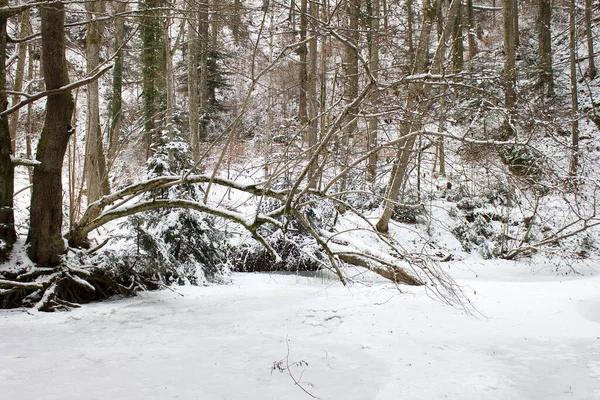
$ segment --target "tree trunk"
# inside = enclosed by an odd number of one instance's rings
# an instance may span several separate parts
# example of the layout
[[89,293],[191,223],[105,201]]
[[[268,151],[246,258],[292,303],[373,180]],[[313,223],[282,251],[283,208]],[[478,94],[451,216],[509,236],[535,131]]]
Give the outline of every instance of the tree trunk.
[[147,159],[151,153],[151,147],[158,134],[158,125],[156,121],[159,108],[159,95],[158,74],[161,69],[160,64],[160,47],[162,32],[157,11],[161,0],[145,0],[141,6],[144,15],[142,18],[141,28],[142,46],[141,52],[142,68],[142,94],[144,125],[144,134],[147,148],[146,155]]
[[[17,48],[18,58],[15,72],[14,85],[14,92],[22,92],[24,75],[27,56],[27,52],[28,42],[19,42]],[[12,151],[15,152],[17,130],[19,119],[19,110],[18,110],[9,116],[9,127],[11,138]],[[31,35],[30,16],[29,10],[25,10],[20,15],[20,38],[24,38]],[[20,100],[21,97],[18,93],[12,96],[12,105],[17,104]]]
[[[12,245],[16,239],[16,233],[14,223],[13,196],[14,192],[14,166],[11,160],[12,151],[11,138],[7,116],[0,117],[0,262],[4,261],[6,253],[12,248]],[[7,37],[7,16],[0,14],[0,54],[2,58],[0,65],[0,88],[6,88],[6,75],[5,60]],[[8,105],[7,95],[4,91],[0,91],[0,111],[6,110]],[[6,7],[8,4],[8,0],[0,0],[0,7]]]
[[[99,94],[99,82],[95,80],[87,86],[87,117],[86,166],[87,200],[89,205],[110,192],[110,190],[103,146],[103,138],[100,119]],[[105,13],[105,5],[104,1],[85,2],[86,9],[90,22],[87,29],[86,52],[87,75],[93,74],[100,64],[100,47],[105,23],[97,20]]]
[[462,17],[462,3],[460,4],[456,17],[456,20],[454,24],[454,28],[452,33],[453,37],[452,55],[453,67],[453,72],[458,73],[462,71],[464,66],[464,51]]
[[577,177],[579,159],[579,136],[578,113],[578,100],[577,87],[576,64],[577,45],[576,38],[576,9],[575,0],[570,0],[570,44],[569,48],[570,60],[570,87],[572,104],[571,117],[572,133],[571,156],[569,172],[572,177]]
[[[348,28],[346,39],[350,45],[345,45],[343,65],[345,81],[343,96],[346,104],[352,103],[358,95],[359,87],[358,64],[358,56],[357,51],[360,34],[359,29],[360,6],[361,0],[347,0]],[[340,150],[342,162],[342,170],[346,168],[349,162],[350,152],[350,144],[357,129],[357,122],[358,106],[348,109],[347,117],[343,123],[343,127]],[[345,192],[347,185],[347,174],[340,181],[340,192]],[[341,206],[339,211],[344,213],[345,207]]]
[[187,61],[188,83],[188,100],[189,140],[192,153],[194,160],[197,161],[200,154],[200,150],[199,145],[200,141],[199,134],[199,95],[198,91],[199,85],[198,60],[199,45],[198,42],[198,13],[190,10],[188,17],[188,42]]
[[307,114],[307,102],[308,80],[307,53],[307,44],[305,43],[307,36],[307,0],[301,0],[300,15],[300,41],[302,44],[295,50],[299,55],[300,62],[299,69],[299,89],[298,112],[298,120],[301,125],[305,125],[308,119]]
[[[239,36],[241,21],[241,0],[234,0],[233,9],[232,22],[231,27],[232,25],[232,32],[234,40],[235,45],[239,45]],[[264,2],[263,5],[264,8]]]
[[516,41],[514,29],[515,27],[514,20],[514,16],[516,12],[514,8],[515,3],[514,0],[504,0],[504,5],[503,9],[504,17],[504,52],[505,56],[504,73],[505,97],[505,106],[511,116],[514,114],[516,99],[515,85],[516,77],[516,53]]
[[[407,32],[406,36],[407,44],[409,55],[409,59],[410,67],[413,68],[415,53],[413,33],[414,31],[413,25],[414,27],[414,19],[413,0],[406,0],[407,14]],[[373,9],[374,7],[373,3],[372,5]]]
[[551,32],[551,17],[552,9],[551,0],[539,0],[538,4],[539,8],[538,33],[539,41],[539,56],[540,82],[542,86],[542,91],[546,91],[546,96],[552,96],[554,93],[554,85],[552,63]]
[[467,10],[468,32],[468,37],[469,59],[471,60],[477,55],[478,51],[477,43],[476,38],[476,30],[474,14],[473,5],[473,0],[467,0],[466,4]]
[[165,64],[165,86],[166,92],[165,97],[166,101],[165,114],[165,121],[167,130],[171,135],[173,128],[173,113],[176,103],[175,90],[173,56],[173,52],[171,49],[171,41],[170,30],[172,19],[170,15],[167,15],[163,28],[163,36]]
[[[57,265],[60,261],[60,257],[64,250],[64,241],[62,235],[62,163],[71,132],[71,118],[74,105],[70,92],[48,96],[46,106],[46,117],[38,145],[36,158],[41,164],[34,166],[33,185],[30,213],[30,226],[27,240],[29,244],[28,253],[30,258],[39,265]],[[64,3],[56,2],[40,6],[42,47],[42,58],[46,90],[56,89],[69,83],[65,54]]]
[[209,22],[209,6],[207,0],[198,5],[199,13],[198,11],[199,23],[198,27],[199,45],[199,129],[198,140],[201,142],[206,140],[208,132],[207,132],[209,116],[207,115],[209,111],[208,106],[209,93],[208,86],[209,75],[208,70],[208,57],[210,49]]
[[513,0],[512,8],[513,12],[512,15],[513,25],[513,29],[514,43],[515,49],[519,47],[520,43],[520,39],[518,9],[518,0]]
[[[317,116],[319,107],[317,93],[317,72],[318,42],[315,34],[311,33],[313,37],[308,44],[308,74],[307,78],[308,82],[308,91],[307,95],[308,101],[308,129],[307,134],[308,140],[308,146],[311,150],[310,155],[316,146],[318,138],[317,137],[318,121]],[[315,188],[317,184],[316,175],[318,163],[314,161],[310,167],[308,178],[308,183],[310,187]],[[319,4],[311,0],[309,10],[311,20],[313,24],[319,19]]]
[[[379,15],[380,7],[379,0],[367,0],[368,13],[370,17],[369,36],[368,40],[369,44],[369,69],[374,79],[378,79],[379,59]],[[377,147],[378,141],[378,116],[371,116],[368,122],[368,150],[371,151]],[[377,162],[378,156],[375,151],[368,157],[367,168],[368,181],[374,183],[377,173]],[[375,113],[378,111],[378,105],[379,95],[378,90],[375,89],[370,97],[372,112]],[[412,1],[408,1],[408,7],[412,10]],[[411,23],[409,24],[409,33],[412,29]],[[409,43],[412,45],[412,36]],[[413,50],[411,50],[411,58]]]
[[597,74],[597,70],[595,65],[594,54],[593,40],[592,25],[591,23],[592,19],[592,0],[585,0],[585,25],[587,41],[588,53],[588,74],[590,79],[594,79]]
[[[116,53],[114,61],[113,74],[112,97],[110,112],[109,142],[108,157],[112,165],[116,156],[119,144],[119,140],[122,121],[122,108],[123,64],[124,53],[121,47],[123,46],[125,34],[125,21],[123,16],[115,16],[115,39],[114,46]],[[127,3],[119,1],[113,1],[113,7],[115,14],[120,14],[126,11]]]

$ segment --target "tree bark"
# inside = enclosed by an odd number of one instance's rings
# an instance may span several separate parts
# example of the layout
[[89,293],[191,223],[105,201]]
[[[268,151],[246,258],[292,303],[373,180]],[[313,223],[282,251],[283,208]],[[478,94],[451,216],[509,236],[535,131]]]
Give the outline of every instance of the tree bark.
[[[87,200],[89,205],[110,192],[110,190],[103,146],[103,138],[100,117],[99,92],[99,84],[97,79],[87,85],[87,117],[86,166]],[[105,1],[94,1],[85,3],[88,18],[90,22],[87,27],[86,50],[86,62],[88,75],[92,75],[100,65],[100,48],[105,24],[97,19],[105,13]]]
[[[315,34],[313,32],[313,38],[308,41],[308,73],[307,77],[308,83],[307,103],[309,123],[308,123],[307,138],[308,146],[311,150],[311,155],[317,144],[317,139],[318,120],[317,116],[319,107],[317,93],[317,74],[318,42]],[[317,182],[316,177],[318,162],[313,162],[310,167],[308,178],[309,187],[316,188]],[[313,24],[319,19],[319,4],[311,0],[309,8],[309,13]]]
[[307,36],[307,0],[301,0],[300,13],[300,41],[302,44],[298,47],[296,51],[299,55],[300,62],[299,69],[299,89],[298,112],[298,120],[301,125],[305,125],[308,119],[307,106],[308,78],[307,55],[307,44],[305,43]]
[[[29,243],[28,256],[39,265],[57,265],[60,261],[60,257],[64,250],[64,243],[62,235],[62,163],[71,132],[71,120],[74,104],[70,93],[53,94],[47,98],[45,122],[38,145],[36,158],[41,164],[34,166],[33,185],[30,213],[30,225],[27,241]],[[65,53],[64,4],[59,2],[40,5],[42,48],[42,59],[46,89],[56,89],[69,83]]]
[[592,22],[592,0],[585,0],[585,25],[587,41],[588,53],[588,74],[591,79],[595,78],[597,74],[597,70],[595,65],[592,27],[591,20]]
[[[241,0],[234,0],[233,9],[232,22],[231,27],[232,25],[232,32],[234,40],[235,45],[239,45],[241,18]],[[263,7],[265,6],[263,2]]]
[[[374,79],[378,79],[379,67],[379,29],[380,7],[379,0],[367,0],[368,10],[370,21],[368,43],[369,41],[369,69]],[[371,151],[377,147],[378,141],[378,116],[371,116],[368,122],[368,150]],[[377,161],[378,157],[377,152],[372,152],[368,159],[367,166],[367,170],[368,180],[373,183],[375,181],[377,173]],[[374,115],[378,110],[379,92],[375,89],[370,97],[371,108]],[[407,2],[409,9],[412,9],[412,1]],[[409,23],[409,32],[413,29]],[[412,47],[412,36],[410,42]]]
[[198,7],[198,16],[199,20],[198,24],[199,69],[199,125],[198,142],[205,141],[207,137],[208,119],[209,92],[208,85],[209,76],[208,69],[208,57],[210,49],[209,22],[209,6],[208,1],[203,1]]
[[512,16],[513,24],[513,33],[515,46],[515,50],[520,44],[519,19],[518,10],[518,0],[511,0],[513,1],[512,8],[513,12]]
[[456,73],[462,72],[464,65],[464,51],[462,17],[462,2],[460,6],[459,6],[454,27],[452,34],[453,38],[452,55],[453,68],[453,72]]
[[[406,38],[409,55],[409,59],[410,67],[413,68],[415,53],[413,33],[414,31],[413,25],[414,27],[414,19],[413,0],[406,0],[407,14],[407,29]],[[373,9],[375,7],[372,5]]]
[[577,46],[576,35],[576,9],[575,0],[570,0],[570,22],[569,26],[570,30],[570,44],[569,48],[570,62],[570,87],[572,104],[571,115],[572,140],[571,147],[571,156],[569,172],[572,177],[575,178],[578,172],[579,156],[579,135],[578,112],[578,101],[577,86],[576,63]]
[[468,49],[469,59],[471,60],[477,55],[478,51],[476,36],[476,30],[474,14],[473,5],[473,0],[467,0],[466,4],[467,10],[468,32]]
[[[125,24],[124,17],[120,16],[115,16],[115,37],[114,48],[116,52],[114,61],[112,93],[112,98],[110,112],[109,142],[108,157],[112,165],[116,156],[119,144],[119,140],[122,121],[122,109],[123,105],[122,98],[123,74],[123,63],[124,53],[121,47],[123,46],[125,34]],[[127,3],[119,1],[114,1],[113,5],[114,13],[119,14],[125,12]]]
[[[28,42],[21,42],[17,44],[17,49],[18,56],[13,88],[15,92],[21,92],[23,87],[24,74],[27,57],[27,52]],[[20,38],[24,38],[31,35],[30,16],[29,10],[25,10],[20,15]],[[19,110],[9,116],[9,126],[11,138],[12,151],[15,152],[17,130],[19,119]],[[12,98],[12,105],[17,104],[20,100],[20,94],[15,94]]]
[[188,103],[189,140],[193,158],[197,162],[200,155],[199,121],[199,94],[198,90],[199,86],[198,59],[199,46],[198,39],[198,12],[190,10],[188,14],[188,42],[187,61],[188,83]]
[[[14,192],[14,165],[11,160],[12,151],[11,140],[8,121],[8,116],[1,116],[0,119],[0,263],[5,259],[5,255],[12,247],[12,245],[16,239],[16,233],[14,223],[13,196]],[[2,58],[0,65],[0,89],[6,88],[6,73],[5,60],[7,37],[7,16],[0,15],[0,54]],[[0,91],[0,111],[6,110],[8,106],[8,101],[5,91]],[[8,0],[0,0],[0,7],[6,7],[8,4]]]
[[507,109],[510,116],[514,114],[516,99],[515,85],[516,79],[516,45],[514,17],[516,11],[514,8],[515,3],[514,0],[504,0],[503,12],[504,16],[504,51],[505,55],[504,74],[505,96],[505,106]]
[[141,28],[142,46],[141,52],[142,68],[142,96],[144,123],[144,132],[146,144],[146,158],[150,157],[152,144],[158,136],[158,128],[157,119],[159,108],[159,85],[160,57],[162,34],[157,9],[160,6],[161,0],[146,0],[141,4],[141,8],[144,14],[142,18]]
[[[348,43],[345,47],[343,65],[345,84],[343,94],[344,100],[346,104],[352,103],[358,95],[359,89],[358,58],[358,44],[360,35],[359,28],[360,6],[361,0],[347,0],[348,25],[347,30],[346,39]],[[342,162],[342,170],[346,168],[349,162],[350,152],[350,144],[357,130],[357,125],[358,105],[348,110],[347,117],[343,123],[344,127],[342,133],[340,151],[340,155]],[[340,192],[345,192],[347,185],[347,174],[340,180]],[[344,213],[345,209],[342,205],[339,211]]]
[[551,19],[552,9],[551,0],[539,0],[538,4],[539,12],[538,28],[539,46],[539,56],[540,82],[542,86],[542,91],[545,91],[547,96],[553,96],[554,92],[554,86],[552,62],[551,31]]

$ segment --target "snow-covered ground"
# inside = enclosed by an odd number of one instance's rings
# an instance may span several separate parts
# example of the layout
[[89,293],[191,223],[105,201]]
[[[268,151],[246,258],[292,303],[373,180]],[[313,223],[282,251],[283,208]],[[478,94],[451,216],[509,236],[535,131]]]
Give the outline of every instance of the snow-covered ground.
[[[600,276],[571,278],[531,274],[525,265],[465,262],[448,266],[483,316],[473,316],[430,299],[421,288],[399,291],[392,285],[380,282],[343,287],[333,280],[290,275],[236,274],[229,286],[186,287],[143,294],[139,297],[86,305],[76,311],[50,314],[0,310],[0,398],[33,399],[310,399],[302,389],[321,399],[416,399],[505,400],[600,399]],[[296,386],[289,372],[303,387]]]

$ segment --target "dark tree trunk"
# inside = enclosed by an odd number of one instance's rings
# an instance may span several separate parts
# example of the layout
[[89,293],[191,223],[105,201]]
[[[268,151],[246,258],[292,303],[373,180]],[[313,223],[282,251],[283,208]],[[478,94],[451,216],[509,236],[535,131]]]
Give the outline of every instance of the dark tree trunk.
[[458,11],[452,34],[453,38],[452,54],[453,68],[453,72],[456,73],[462,72],[464,64],[464,54],[463,31],[463,27],[462,23],[463,17],[462,2],[458,9]]
[[[28,253],[31,260],[41,265],[57,265],[60,261],[60,257],[64,250],[64,241],[62,235],[62,182],[61,175],[63,160],[71,132],[70,124],[74,105],[70,92],[48,96],[47,100],[45,121],[38,145],[36,159],[41,163],[34,168],[30,218],[30,226],[27,240],[29,244]],[[64,4],[57,2],[40,6],[42,43],[42,61],[46,89],[57,89],[69,83],[65,54]]]
[[504,12],[504,48],[505,58],[504,73],[505,95],[505,106],[511,116],[514,112],[516,100],[515,84],[516,78],[516,43],[514,17],[516,11],[514,7],[516,3],[512,0],[504,0],[503,10]]
[[[11,139],[7,116],[0,117],[0,263],[4,257],[4,253],[10,249],[16,238],[14,223],[13,201],[14,187],[14,166],[11,160]],[[0,64],[0,89],[5,89],[6,85],[6,77],[5,60],[7,36],[6,28],[7,16],[0,16],[0,55],[2,55],[2,61]],[[0,111],[6,110],[8,104],[6,92],[0,90]],[[8,4],[7,0],[0,0],[0,7],[4,7]]]
[[303,126],[308,121],[307,113],[307,99],[308,85],[307,46],[305,42],[307,37],[307,0],[301,0],[300,19],[300,40],[302,43],[297,50],[300,59],[299,78],[299,90],[298,119]]
[[145,0],[141,6],[144,13],[141,26],[142,46],[142,95],[144,115],[144,131],[147,148],[146,158],[150,157],[152,145],[159,135],[159,130],[157,122],[160,101],[159,94],[159,78],[161,55],[160,56],[162,32],[159,16],[157,9],[161,4],[161,0]]
[[578,104],[577,81],[577,67],[576,63],[577,49],[576,12],[576,7],[575,0],[570,0],[570,22],[569,26],[570,36],[569,54],[570,64],[570,87],[572,104],[571,115],[572,141],[571,156],[569,172],[572,177],[576,177],[578,172],[579,158],[579,143]]
[[585,0],[585,27],[587,40],[588,54],[588,62],[589,64],[588,73],[591,79],[595,78],[597,74],[597,70],[595,65],[594,54],[593,40],[592,23],[592,0]]
[[[119,139],[122,120],[122,106],[123,66],[124,52],[121,48],[123,44],[125,35],[125,24],[124,17],[120,16],[115,17],[115,39],[114,43],[116,54],[114,61],[113,73],[112,100],[110,106],[110,117],[109,140],[108,156],[111,166],[116,156],[119,143]],[[118,14],[125,12],[127,4],[116,0],[113,4],[114,12]]]
[[552,96],[554,92],[554,88],[552,64],[551,31],[551,17],[552,9],[551,0],[539,0],[539,18],[538,25],[539,47],[539,56],[540,82],[545,88],[548,96]]

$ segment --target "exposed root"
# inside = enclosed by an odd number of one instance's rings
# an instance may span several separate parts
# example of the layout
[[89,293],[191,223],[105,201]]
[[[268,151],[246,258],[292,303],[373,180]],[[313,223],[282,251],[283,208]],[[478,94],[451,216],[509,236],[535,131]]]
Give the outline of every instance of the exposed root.
[[[111,276],[104,270],[100,268],[70,265],[62,265],[55,268],[40,268],[20,273],[12,273],[10,277],[0,275],[0,308],[32,307],[39,311],[54,311],[75,308],[84,303],[101,300],[116,295],[130,296],[135,294],[137,290],[147,288],[149,283],[147,279],[134,272],[130,271],[119,276]],[[147,283],[141,283],[142,278]]]

